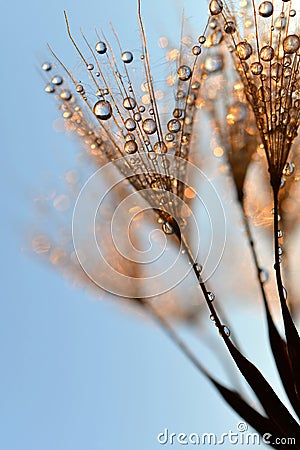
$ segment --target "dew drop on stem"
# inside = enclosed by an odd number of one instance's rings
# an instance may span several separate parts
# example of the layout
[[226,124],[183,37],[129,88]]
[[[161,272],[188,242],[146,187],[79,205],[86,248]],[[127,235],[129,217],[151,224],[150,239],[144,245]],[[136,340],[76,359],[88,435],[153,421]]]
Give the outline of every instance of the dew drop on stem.
[[208,292],[208,298],[210,302],[214,301],[215,299],[215,294],[212,292]]

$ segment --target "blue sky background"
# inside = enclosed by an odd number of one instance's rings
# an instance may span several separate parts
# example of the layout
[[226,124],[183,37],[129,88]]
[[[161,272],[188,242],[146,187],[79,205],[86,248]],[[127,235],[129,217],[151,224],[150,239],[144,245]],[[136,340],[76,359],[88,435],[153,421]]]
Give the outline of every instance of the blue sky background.
[[[66,36],[62,10],[67,8],[74,29],[92,30],[94,24],[106,26],[111,19],[123,40],[131,44],[129,33],[137,29],[135,0],[109,2],[52,0],[50,4],[31,0],[26,2],[6,2],[2,5],[1,24],[2,59],[1,156],[2,173],[1,180],[2,280],[0,341],[1,355],[0,388],[0,448],[4,450],[133,450],[161,448],[156,442],[156,435],[166,427],[175,432],[225,432],[230,429],[235,430],[239,420],[221,400],[209,384],[190,364],[156,326],[124,312],[110,303],[96,301],[83,292],[71,289],[61,277],[29,257],[26,251],[28,230],[32,227],[32,198],[51,173],[59,175],[69,168],[74,154],[74,144],[63,134],[53,132],[52,124],[57,115],[53,104],[43,91],[43,84],[36,68],[48,55],[45,42],[49,42],[68,63],[74,56]],[[168,0],[162,2],[146,0],[144,4],[144,15],[147,19],[148,39],[156,46],[159,35],[171,35],[178,41],[180,28],[180,3]],[[257,326],[254,314],[250,310],[244,318],[233,312],[233,318],[248,339],[250,355],[260,344],[264,327]],[[196,26],[202,24],[207,2],[184,1],[187,16],[195,16],[191,23]],[[201,346],[202,359],[210,360],[210,352]],[[269,360],[258,356],[261,367],[269,367]],[[221,373],[218,366],[212,362],[211,366],[217,377]]]

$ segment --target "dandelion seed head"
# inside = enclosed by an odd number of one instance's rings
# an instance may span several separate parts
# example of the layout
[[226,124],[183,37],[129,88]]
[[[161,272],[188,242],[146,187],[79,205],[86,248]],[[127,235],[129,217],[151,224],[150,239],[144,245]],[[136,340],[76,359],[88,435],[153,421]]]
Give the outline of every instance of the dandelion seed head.
[[[255,116],[256,122],[267,157],[270,172],[273,184],[280,185],[283,169],[294,141],[297,135],[300,122],[299,110],[300,90],[300,79],[299,72],[300,56],[299,52],[300,40],[299,5],[293,0],[286,2],[281,0],[267,1],[248,1],[239,6],[238,13],[225,2],[221,14],[216,14],[216,20],[228,35],[227,42],[231,48],[236,67],[243,82],[247,99],[251,105]],[[230,21],[234,22],[230,31],[226,30]]]

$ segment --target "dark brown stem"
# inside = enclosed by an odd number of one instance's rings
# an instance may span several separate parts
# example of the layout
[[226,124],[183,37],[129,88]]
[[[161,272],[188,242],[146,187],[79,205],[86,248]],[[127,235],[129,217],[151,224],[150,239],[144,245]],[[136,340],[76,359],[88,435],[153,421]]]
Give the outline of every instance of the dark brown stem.
[[278,221],[279,207],[278,190],[275,188],[273,189],[274,201],[273,229],[274,233],[274,258],[275,260],[274,267],[276,275],[277,288],[281,306],[286,305],[286,297],[284,287],[282,281],[281,269],[280,258],[279,248],[280,248],[278,235],[279,229]]

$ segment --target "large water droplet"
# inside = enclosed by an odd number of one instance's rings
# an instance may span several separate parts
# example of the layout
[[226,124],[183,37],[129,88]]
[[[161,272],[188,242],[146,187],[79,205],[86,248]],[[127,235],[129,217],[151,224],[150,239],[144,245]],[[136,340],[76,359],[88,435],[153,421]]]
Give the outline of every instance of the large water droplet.
[[239,42],[241,43],[237,44],[236,49],[238,55],[241,60],[246,60],[251,56],[252,52],[252,48],[250,44],[246,42]]
[[51,63],[49,62],[44,62],[41,67],[43,71],[50,71],[52,67]]
[[55,92],[55,88],[53,84],[52,83],[48,83],[45,87],[45,92],[49,93],[53,93]]
[[258,62],[255,62],[251,64],[250,69],[253,75],[260,75],[262,73],[263,69],[263,68],[262,64]]
[[201,47],[197,45],[195,45],[194,47],[193,45],[192,52],[195,56],[198,56],[201,52]]
[[221,13],[223,9],[223,4],[221,0],[211,0],[209,7],[210,13],[213,15],[217,15]]
[[274,49],[269,45],[265,45],[267,46],[262,47],[260,51],[260,58],[264,61],[271,61],[274,57]]
[[270,17],[273,13],[273,4],[269,1],[265,1],[260,4],[258,12],[262,17],[266,18]]
[[61,76],[57,75],[53,77],[51,81],[52,81],[52,84],[57,85],[61,85],[63,82],[63,78]]
[[107,50],[107,46],[106,46],[105,42],[100,41],[95,45],[95,49],[98,54],[105,54]]
[[109,119],[112,115],[112,110],[111,106],[109,102],[104,100],[99,100],[94,106],[93,111],[95,115],[98,119],[105,120]]
[[151,135],[149,134],[153,134],[156,132],[157,128],[156,122],[153,119],[149,118],[143,121],[142,127],[145,133]]
[[131,119],[133,118],[128,118],[125,122],[125,126],[128,131],[134,131],[136,128],[136,124],[135,120]]
[[173,119],[169,121],[167,125],[168,130],[172,133],[176,133],[180,131],[181,127],[181,125],[180,121],[176,119]]
[[290,54],[296,53],[298,50],[300,46],[300,40],[298,36],[294,34],[286,37],[283,42],[283,48],[285,52],[285,53]]
[[132,62],[133,60],[133,55],[130,51],[126,51],[122,53],[122,57],[121,57],[123,62],[126,64],[128,64]]
[[137,143],[133,140],[131,139],[126,142],[124,146],[124,149],[127,154],[133,154],[137,152],[138,148]]
[[60,93],[60,98],[63,100],[68,101],[72,98],[72,94],[69,90],[65,89],[63,89]]
[[130,97],[126,97],[125,99],[124,97],[123,104],[124,108],[128,109],[126,110],[131,110],[135,108],[136,106],[136,102],[134,98]]
[[224,26],[224,30],[226,34],[233,34],[235,31],[235,25],[233,21],[227,21]]
[[192,75],[192,72],[190,67],[185,65],[183,65],[179,67],[177,71],[178,77],[181,81],[186,81],[190,79]]

